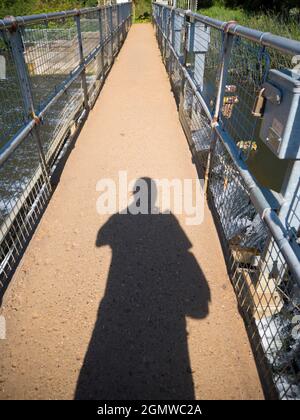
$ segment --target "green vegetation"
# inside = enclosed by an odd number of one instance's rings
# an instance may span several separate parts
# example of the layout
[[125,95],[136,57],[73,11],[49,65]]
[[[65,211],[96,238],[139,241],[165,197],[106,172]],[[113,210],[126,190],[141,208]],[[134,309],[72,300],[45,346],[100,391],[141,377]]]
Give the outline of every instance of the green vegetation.
[[18,16],[23,15],[28,15],[38,13],[46,13],[56,11],[60,11],[70,9],[87,7],[96,6],[98,2],[95,0],[0,0],[0,18],[10,15]]
[[[300,40],[300,0],[198,0],[200,7],[199,12],[214,18],[226,21],[231,20],[236,20],[242,25],[248,26],[257,29]],[[0,18],[9,15],[24,15],[85,7],[96,6],[98,2],[97,0],[0,0]],[[151,0],[133,0],[134,6],[134,10],[135,22],[146,22],[150,21],[151,15]]]
[[[245,10],[252,11],[262,11],[271,10],[276,13],[281,13],[279,14],[285,13],[294,8],[299,7],[299,0],[251,0],[210,0],[210,3],[218,4],[222,4],[227,7],[241,7]],[[203,1],[209,1],[205,0]]]
[[[296,3],[299,7],[299,0],[282,1],[270,0],[259,3],[255,0],[228,0],[205,1],[207,7],[200,8],[199,13],[204,14],[217,19],[226,21],[235,20],[242,25],[263,31],[269,32],[286,37],[300,40],[300,9],[295,7]],[[269,6],[272,2],[274,7]],[[200,0],[199,4],[204,6]]]
[[[23,15],[28,15],[38,13],[45,13],[70,9],[97,6],[98,2],[97,0],[0,0],[0,18],[10,15],[18,16]],[[135,22],[149,22],[151,18],[151,0],[133,0],[135,15]]]
[[134,0],[134,14],[135,22],[149,22],[151,19],[151,0]]

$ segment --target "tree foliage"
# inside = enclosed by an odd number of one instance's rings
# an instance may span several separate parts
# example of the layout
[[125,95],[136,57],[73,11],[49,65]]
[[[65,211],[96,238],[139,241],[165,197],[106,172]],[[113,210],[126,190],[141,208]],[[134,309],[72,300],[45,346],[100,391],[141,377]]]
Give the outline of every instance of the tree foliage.
[[[97,5],[97,0],[0,0],[0,17],[3,17],[7,15],[24,15],[62,10],[93,6]],[[260,11],[271,10],[272,12],[279,13],[286,12],[294,8],[300,8],[300,0],[218,0],[198,0],[198,8],[205,8],[214,5],[221,5],[232,8],[241,8],[247,11]],[[134,0],[137,18],[144,15],[144,13],[149,14],[151,10],[151,0]]]
[[[300,7],[300,0],[262,0],[264,1],[258,0],[227,0],[219,1],[217,0],[212,3],[223,3],[227,7],[240,7],[247,10],[252,11],[259,11],[270,10],[276,13],[280,13],[284,11],[291,10],[289,9]],[[200,5],[202,1],[200,0]]]
[[97,5],[97,0],[0,0],[0,18],[8,15],[12,15],[16,16],[21,15],[27,15],[36,13],[40,13],[56,11],[71,9],[76,8],[88,7]]

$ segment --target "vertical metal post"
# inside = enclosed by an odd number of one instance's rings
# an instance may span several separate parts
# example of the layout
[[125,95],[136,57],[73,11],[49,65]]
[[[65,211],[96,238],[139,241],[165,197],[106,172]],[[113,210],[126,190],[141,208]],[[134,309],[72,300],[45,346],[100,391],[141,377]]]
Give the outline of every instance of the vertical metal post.
[[175,47],[175,18],[176,14],[175,11],[176,5],[175,5],[171,12],[171,32],[172,30],[171,38],[171,42],[174,49]]
[[[174,42],[173,46],[175,51],[179,58],[180,63],[182,64],[182,56],[180,52],[181,39],[182,33],[181,35],[182,29],[182,27],[178,28],[176,25],[176,20],[179,21],[180,20],[180,16],[178,13],[178,20],[176,18],[176,12],[174,9],[174,27],[173,31],[174,33],[174,37],[173,42]],[[179,34],[179,38],[180,42],[179,45],[176,45],[176,34]]]
[[[121,8],[122,12],[121,16],[122,20],[122,25],[123,41],[124,42],[126,35],[126,22],[128,18],[129,12],[128,14],[127,16],[127,10],[126,6],[127,5],[121,4]],[[129,11],[129,8],[128,10]]]
[[14,59],[15,65],[19,80],[19,84],[24,105],[24,109],[23,110],[26,121],[29,121],[35,115],[31,85],[24,57],[24,49],[23,42],[21,36],[20,31],[17,27],[16,29],[9,32],[8,33],[9,42],[11,47],[12,53]]
[[112,10],[112,6],[109,6],[108,10],[109,12],[109,25],[111,41],[111,61],[112,63],[114,59],[113,42],[113,21]]
[[122,43],[124,42],[125,36],[124,23],[125,19],[124,6],[122,3],[120,6],[121,25],[122,33]]
[[183,64],[186,68],[187,64],[187,59],[188,55],[187,46],[188,30],[188,26],[189,24],[187,15],[185,13],[184,18],[183,29],[184,33],[183,46]]
[[207,26],[201,23],[194,23],[193,33],[194,39],[196,36],[201,37],[201,47],[199,44],[196,51],[194,51],[194,61],[193,72],[194,80],[197,86],[197,89],[202,93],[204,89],[204,79],[206,63],[206,59],[207,53],[209,49],[209,45],[211,40],[210,37],[210,27]]
[[211,169],[212,155],[213,155],[217,140],[217,134],[214,129],[219,120],[222,109],[227,79],[228,70],[230,62],[232,48],[234,36],[228,32],[229,27],[236,24],[236,22],[232,21],[227,23],[224,29],[225,33],[225,37],[223,42],[222,53],[222,60],[219,75],[219,82],[217,88],[216,101],[213,119],[212,124],[213,131],[212,132],[212,136],[205,174],[205,192],[207,195],[209,184],[209,180]]
[[120,47],[121,40],[120,33],[120,5],[118,4],[116,5],[117,15],[117,25],[118,41],[118,50]]
[[[162,28],[163,34],[166,34],[166,13],[167,9],[166,8],[162,8]],[[166,53],[167,41],[165,37],[163,37],[162,40],[163,52],[162,50],[163,59],[166,63]]]
[[[280,258],[278,258],[279,249],[274,243],[272,235],[268,240],[261,258],[260,275],[256,287],[256,292],[259,297],[264,294],[267,289],[271,296],[276,294],[277,298],[276,305],[277,310],[273,313],[276,314],[283,304],[282,296],[278,295],[277,286],[281,282],[285,275],[287,268],[286,262]],[[290,240],[299,228],[299,220],[297,216],[290,214],[293,201],[299,187],[300,161],[291,161],[289,164],[282,187],[281,192],[283,199],[283,204],[280,209],[278,216],[289,234],[290,234]],[[291,243],[295,253],[300,259],[299,247],[293,239]]]
[[229,27],[236,24],[236,22],[232,21],[227,23],[224,29],[225,32],[225,36],[223,44],[222,55],[222,60],[219,75],[219,82],[217,88],[216,102],[215,106],[214,115],[214,123],[218,122],[223,102],[227,79],[228,69],[230,62],[232,47],[233,43],[234,35],[231,35],[228,31]]
[[[186,29],[186,15],[184,15],[184,19],[183,24],[180,31],[182,37],[182,33],[184,30],[183,50],[183,57],[181,53],[181,55],[179,55],[179,60],[182,66],[186,67],[186,52],[185,47],[186,39],[185,41]],[[179,108],[182,110],[184,110],[185,95],[185,87],[186,79],[184,73],[182,75],[180,91],[180,99]],[[182,42],[182,38],[181,41],[179,42]]]
[[101,48],[100,51],[101,57],[102,75],[103,80],[104,78],[104,70],[105,72],[104,65],[104,54],[103,37],[103,33],[102,16],[102,10],[104,9],[99,9],[98,11],[99,29],[99,39]]
[[[80,63],[81,66],[84,66],[84,59],[83,48],[81,31],[80,14],[77,14],[74,18],[76,23],[79,53]],[[88,93],[86,77],[85,67],[84,67],[81,72],[82,88],[83,88],[84,98],[84,106],[87,111],[89,111]]]
[[196,12],[197,8],[197,0],[191,0],[191,10],[194,12]]
[[123,6],[121,3],[119,6],[119,21],[120,29],[119,27],[120,32],[121,42],[122,44],[124,41],[125,36],[124,33],[123,14]]
[[124,5],[121,4],[121,18],[122,32],[123,38],[122,42],[124,42],[126,36],[125,23],[125,22],[127,18],[126,10],[124,6]]
[[36,124],[32,131],[33,136],[36,142],[38,147],[39,155],[43,171],[48,185],[50,181],[49,176],[49,170],[46,161],[44,152],[42,146],[38,124],[41,123],[35,113],[33,97],[31,86],[26,63],[24,57],[24,47],[21,35],[20,29],[15,25],[13,25],[13,29],[8,32],[8,37],[19,81],[19,85],[21,93],[24,106],[24,116],[26,121],[33,119],[35,120]]

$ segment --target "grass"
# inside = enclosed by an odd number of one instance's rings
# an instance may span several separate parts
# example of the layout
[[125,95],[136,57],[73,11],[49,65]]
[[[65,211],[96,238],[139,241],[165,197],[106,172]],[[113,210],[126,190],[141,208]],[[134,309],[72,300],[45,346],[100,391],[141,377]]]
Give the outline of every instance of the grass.
[[[8,15],[20,16],[27,15],[42,13],[49,13],[53,12],[85,7],[86,3],[82,0],[16,0],[12,1],[4,0],[0,0],[0,19]],[[89,0],[88,6],[97,6],[97,0]]]
[[137,23],[143,23],[150,22],[151,20],[151,15],[152,11],[151,0],[137,0],[139,1],[135,1],[134,12],[134,22]]
[[220,5],[216,5],[208,8],[201,9],[197,12],[222,21],[236,20],[239,24],[266,32],[271,32],[274,34],[283,36],[289,38],[300,40],[300,28],[299,15],[290,15],[289,18],[284,18],[270,12],[260,13],[248,12],[240,8],[232,9]]

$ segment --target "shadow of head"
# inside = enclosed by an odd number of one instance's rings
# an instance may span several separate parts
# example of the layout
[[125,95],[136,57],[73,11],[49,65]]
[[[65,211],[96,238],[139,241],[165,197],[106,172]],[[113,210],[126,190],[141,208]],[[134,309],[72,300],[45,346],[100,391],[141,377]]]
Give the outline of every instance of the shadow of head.
[[148,177],[143,177],[136,180],[132,189],[133,202],[131,206],[129,206],[128,211],[131,215],[136,213],[129,207],[139,208],[145,214],[156,214],[158,210],[156,207],[157,195],[158,195],[157,188],[156,184],[154,180]]
[[[194,399],[193,382],[189,358],[186,325],[186,317],[201,319],[207,316],[209,308],[210,292],[204,275],[196,259],[190,250],[192,245],[176,218],[173,214],[131,214],[129,205],[126,212],[114,214],[99,230],[96,241],[98,247],[109,245],[112,251],[112,257],[105,292],[99,307],[98,317],[78,382],[76,398],[125,399]],[[154,209],[157,192],[155,182],[149,178],[140,178],[135,184],[133,190],[133,202],[135,206],[141,198],[141,191],[147,186],[148,209]]]

